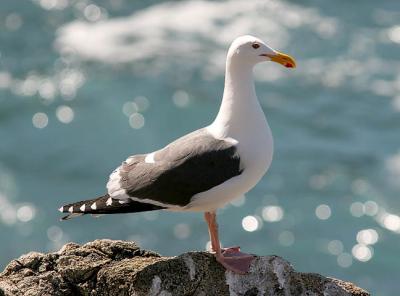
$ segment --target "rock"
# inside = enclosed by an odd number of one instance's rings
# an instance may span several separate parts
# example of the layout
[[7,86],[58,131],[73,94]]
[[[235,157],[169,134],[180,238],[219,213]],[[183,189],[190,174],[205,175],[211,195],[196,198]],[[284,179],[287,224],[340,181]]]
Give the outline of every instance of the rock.
[[240,295],[245,296],[268,295],[322,295],[326,296],[333,295],[350,295],[365,296],[371,294],[351,283],[311,273],[304,273],[296,272],[288,262],[277,256],[264,256],[256,257],[251,266],[250,274],[244,275],[238,275],[224,270],[220,264],[215,261],[214,256],[206,252],[189,252],[176,257],[163,257],[153,252],[140,249],[135,243],[130,242],[107,240],[97,240],[80,246],[74,243],[67,243],[59,252],[46,254],[32,252],[10,262],[0,276],[0,295],[26,296],[49,295],[89,295],[93,296],[108,295],[133,295],[137,296],[152,295],[168,296],[175,295],[194,295],[198,296],[219,295]]

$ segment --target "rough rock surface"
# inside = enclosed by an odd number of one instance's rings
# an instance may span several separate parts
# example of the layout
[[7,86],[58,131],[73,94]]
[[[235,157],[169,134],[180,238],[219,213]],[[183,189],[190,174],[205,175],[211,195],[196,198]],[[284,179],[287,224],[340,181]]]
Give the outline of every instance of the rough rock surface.
[[288,262],[277,256],[266,256],[258,257],[253,261],[250,273],[246,275],[238,275],[225,271],[215,260],[211,254],[204,252],[191,252],[175,257],[163,257],[153,252],[140,249],[135,243],[130,242],[107,240],[97,240],[81,246],[74,243],[67,244],[59,251],[55,253],[44,254],[32,252],[12,261],[0,275],[0,296],[6,295],[27,296],[50,295],[138,295],[158,295],[162,296],[175,295],[241,295],[245,296],[268,295],[322,295],[326,296],[333,295],[369,295],[369,293],[351,283],[322,276],[317,274],[296,272]]

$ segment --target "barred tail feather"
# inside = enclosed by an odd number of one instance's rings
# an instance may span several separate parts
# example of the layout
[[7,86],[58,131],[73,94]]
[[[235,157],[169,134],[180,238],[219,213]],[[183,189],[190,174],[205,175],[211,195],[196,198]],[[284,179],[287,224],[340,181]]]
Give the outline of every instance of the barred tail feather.
[[87,214],[97,215],[106,214],[131,213],[165,209],[162,207],[151,204],[138,202],[131,200],[119,200],[111,198],[107,193],[106,195],[93,199],[81,201],[65,205],[58,210],[63,213],[68,213],[68,215],[60,219],[63,220],[67,220],[79,216]]

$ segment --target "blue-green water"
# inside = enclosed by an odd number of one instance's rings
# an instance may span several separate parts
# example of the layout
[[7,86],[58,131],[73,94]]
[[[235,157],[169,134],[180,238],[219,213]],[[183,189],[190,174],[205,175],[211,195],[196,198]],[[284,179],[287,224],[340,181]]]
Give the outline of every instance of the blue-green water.
[[188,250],[204,249],[208,239],[206,227],[200,214],[162,212],[158,213],[108,216],[95,219],[86,217],[60,223],[57,208],[64,203],[93,197],[104,193],[109,173],[129,155],[151,151],[161,147],[177,137],[208,124],[216,114],[223,88],[224,54],[231,40],[242,34],[258,35],[273,47],[297,58],[298,68],[294,71],[266,63],[256,68],[257,91],[274,134],[275,154],[271,169],[259,184],[241,201],[222,210],[219,216],[223,245],[240,244],[245,251],[262,255],[275,254],[285,257],[299,270],[320,273],[352,281],[378,295],[396,295],[400,269],[400,104],[400,1],[305,1],[301,3],[277,1],[186,1],[172,2],[115,0],[111,1],[41,0],[27,1],[5,0],[0,3],[0,263],[3,268],[9,260],[31,250],[44,251],[56,250],[67,241],[84,242],[98,238],[133,240],[164,255],[176,255]]

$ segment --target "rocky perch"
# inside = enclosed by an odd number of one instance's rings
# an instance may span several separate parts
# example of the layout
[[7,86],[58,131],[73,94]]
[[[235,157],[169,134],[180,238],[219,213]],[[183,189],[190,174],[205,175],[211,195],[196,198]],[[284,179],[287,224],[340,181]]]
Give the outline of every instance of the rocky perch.
[[133,242],[106,240],[97,240],[80,246],[74,243],[68,243],[58,252],[46,254],[32,252],[12,261],[0,275],[0,295],[22,295],[26,296],[61,295],[160,295],[164,296],[173,295],[244,295],[249,296],[254,295],[352,295],[365,296],[370,294],[351,283],[311,273],[296,272],[288,262],[278,256],[260,256],[253,261],[249,275],[239,275],[227,272],[217,263],[212,255],[206,252],[191,252],[175,257],[163,257],[153,252],[141,249]]

